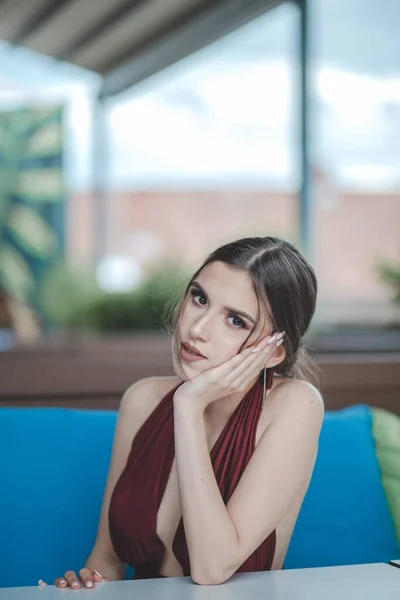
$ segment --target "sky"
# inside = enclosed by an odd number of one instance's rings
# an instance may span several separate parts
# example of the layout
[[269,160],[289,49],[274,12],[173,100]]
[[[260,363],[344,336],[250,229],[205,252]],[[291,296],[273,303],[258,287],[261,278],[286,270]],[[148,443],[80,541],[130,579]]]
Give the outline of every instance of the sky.
[[[107,107],[108,169],[103,175],[109,187],[122,189],[250,187],[290,189],[298,185],[299,177],[298,37],[298,12],[294,4],[285,4],[206,48],[109,101]],[[400,189],[400,37],[397,30],[400,19],[400,1],[393,0],[311,0],[311,7],[310,137],[312,165],[341,187],[362,190]],[[3,43],[0,47],[0,110],[21,102],[66,102],[66,169],[70,188],[81,190],[90,187],[93,173],[92,162],[93,102],[101,81],[98,75]]]

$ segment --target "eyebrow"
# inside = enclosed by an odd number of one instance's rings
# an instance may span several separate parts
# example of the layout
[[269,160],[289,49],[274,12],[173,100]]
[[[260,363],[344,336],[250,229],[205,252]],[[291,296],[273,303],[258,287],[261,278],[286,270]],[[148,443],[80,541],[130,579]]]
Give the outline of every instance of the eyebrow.
[[[223,310],[234,313],[245,318],[255,325],[256,323],[255,321],[250,315],[243,311],[230,307],[225,306]],[[205,297],[209,297],[208,296],[206,292],[202,286],[196,281],[194,281],[191,287],[197,288]]]

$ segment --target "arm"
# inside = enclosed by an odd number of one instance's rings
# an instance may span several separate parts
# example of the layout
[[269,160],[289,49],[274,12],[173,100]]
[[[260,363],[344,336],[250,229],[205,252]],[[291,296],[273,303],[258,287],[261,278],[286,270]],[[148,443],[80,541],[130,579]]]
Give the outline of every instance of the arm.
[[97,534],[94,546],[85,564],[86,568],[99,571],[106,578],[112,580],[120,580],[124,579],[126,565],[122,563],[115,553],[109,534],[108,515],[111,496],[118,479],[126,463],[133,439],[147,415],[143,409],[146,404],[143,400],[149,392],[150,379],[144,379],[132,385],[125,393],[120,404],[114,437],[112,453],[102,505]]
[[304,382],[296,381],[286,383],[276,390],[279,412],[262,437],[235,491],[225,507],[213,471],[206,438],[203,416],[203,409],[181,397],[174,403],[175,439],[176,460],[183,517],[193,580],[203,584],[217,584],[226,581],[278,525],[300,493],[308,487],[316,457],[319,435],[324,412],[322,399],[316,389]]

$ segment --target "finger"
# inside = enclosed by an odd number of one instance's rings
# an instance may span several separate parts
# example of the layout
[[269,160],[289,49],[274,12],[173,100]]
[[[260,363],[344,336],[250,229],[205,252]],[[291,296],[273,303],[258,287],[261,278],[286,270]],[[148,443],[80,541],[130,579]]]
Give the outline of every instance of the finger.
[[252,346],[247,348],[227,361],[212,369],[213,373],[213,379],[218,382],[224,381],[227,387],[231,386],[233,381],[235,381],[239,375],[247,370],[250,363],[251,364],[257,360],[254,353],[260,353],[264,347],[267,347],[276,340],[277,334],[273,336],[269,336],[265,338],[255,347]]
[[245,359],[233,369],[228,377],[229,382],[233,387],[237,381],[245,374],[258,368],[261,368],[261,366],[272,353],[276,336],[270,336],[264,339],[255,347],[247,350],[251,352],[246,352]]
[[92,588],[94,584],[94,580],[93,571],[88,569],[89,568],[81,568],[79,572],[80,577],[83,583],[86,588]]
[[73,588],[74,589],[79,589],[81,586],[81,584],[75,572],[71,571],[67,571],[64,575],[65,579],[67,582],[69,587]]
[[271,338],[264,340],[257,347],[258,349],[256,353],[252,353],[232,374],[231,385],[236,388],[246,386],[264,367],[269,358],[275,353],[277,347],[282,344],[285,331],[280,334],[276,334]]
[[257,357],[257,360],[253,361],[249,364],[246,364],[244,369],[237,373],[235,377],[228,385],[234,390],[236,389],[239,390],[248,386],[248,385],[262,369],[266,366],[266,362],[270,356],[266,353],[262,353],[262,355]]
[[42,587],[46,587],[48,584],[42,580],[40,578],[38,581],[38,585]]
[[277,332],[276,332],[272,335],[268,336],[264,338],[253,348],[252,352],[255,353],[266,348],[272,347],[273,345],[277,345],[281,344],[286,333],[285,331],[279,333]]
[[268,340],[266,345],[256,354],[257,358],[254,362],[250,367],[251,374],[252,376],[258,372],[265,367],[268,367],[268,360],[276,355],[277,350],[279,346],[283,344],[284,340],[285,332],[281,332],[283,333],[276,334]]
[[257,347],[252,350],[251,356],[255,356],[254,364],[255,362],[256,364],[259,357],[261,361],[265,360],[266,355],[268,357],[274,354],[277,348],[282,344],[284,340],[285,332],[275,333],[274,335],[264,339]]
[[238,366],[240,366],[251,353],[251,348],[247,348],[216,367],[214,367],[209,371],[213,373],[212,380],[218,383],[225,380]]
[[95,582],[99,582],[108,581],[110,580],[104,577],[97,571],[96,570],[92,570],[93,574],[93,578]]
[[240,373],[247,368],[242,366],[250,364],[255,360],[256,360],[260,352],[276,339],[269,336],[264,338],[255,346],[250,346],[241,351],[241,352],[222,364],[213,370],[218,371],[218,374],[228,376],[236,373],[234,372]]

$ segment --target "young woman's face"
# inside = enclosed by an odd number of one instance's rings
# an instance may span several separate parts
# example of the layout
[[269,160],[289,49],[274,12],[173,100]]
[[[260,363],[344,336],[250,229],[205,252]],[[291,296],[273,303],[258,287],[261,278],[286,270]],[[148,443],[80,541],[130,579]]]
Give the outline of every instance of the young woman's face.
[[[214,262],[206,267],[192,284],[182,310],[177,332],[179,344],[178,349],[179,358],[183,372],[178,375],[187,379],[225,362],[237,354],[253,328],[257,318],[258,304],[251,280],[247,272],[238,270],[221,262]],[[272,332],[266,316],[262,313],[258,324],[245,345],[248,346]],[[204,356],[199,358],[181,348],[188,344]]]

